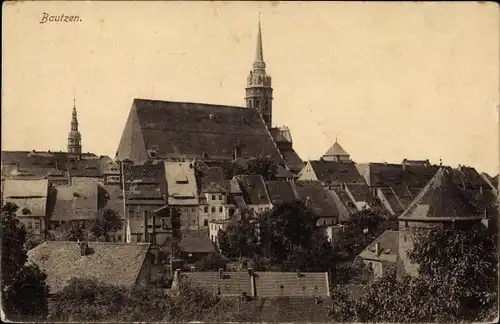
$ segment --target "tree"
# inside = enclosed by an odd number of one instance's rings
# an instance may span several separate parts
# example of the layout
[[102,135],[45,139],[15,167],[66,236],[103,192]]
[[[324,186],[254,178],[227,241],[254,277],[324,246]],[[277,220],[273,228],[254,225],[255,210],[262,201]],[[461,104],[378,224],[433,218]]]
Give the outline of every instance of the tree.
[[87,232],[82,229],[81,228],[76,226],[72,226],[63,236],[63,240],[68,241],[81,241],[86,240],[87,236],[88,236]]
[[260,175],[267,181],[272,180],[276,180],[276,176],[278,167],[270,158],[264,157],[256,157],[258,158],[250,159],[245,161],[239,160],[229,162],[225,161],[220,164],[223,170],[224,176],[227,179],[231,179],[237,175]]
[[287,253],[291,251],[296,247],[308,249],[311,247],[313,236],[316,231],[317,216],[307,207],[300,200],[292,203],[285,203],[276,206],[270,211],[260,216],[259,224],[260,232],[261,244],[263,248],[264,255],[274,260],[272,262],[281,263],[285,260]]
[[497,267],[495,235],[478,224],[467,229],[452,225],[429,230],[416,235],[414,247],[409,251],[410,260],[419,264],[419,272],[417,277],[404,276],[398,280],[394,274],[388,274],[368,284],[362,296],[356,299],[351,299],[341,289],[335,288],[331,294],[334,304],[330,311],[333,318],[339,321],[384,321],[397,322],[420,321],[432,322],[447,321],[473,321],[482,319],[493,313],[497,299],[496,289],[497,285],[496,278]]
[[111,234],[121,230],[123,227],[123,221],[117,212],[113,210],[109,209],[102,210],[102,212],[92,225],[91,230],[94,236],[98,239],[104,237],[105,241],[108,242],[111,240]]
[[[222,245],[219,242],[219,246],[223,254],[229,257],[252,257],[258,250],[258,239],[255,226],[256,224],[249,214],[243,211],[239,219],[233,218],[229,224],[225,232],[221,233]],[[226,239],[224,236],[228,239],[224,241]]]
[[376,211],[370,210],[363,210],[352,215],[344,225],[343,229],[338,239],[334,240],[333,243],[337,252],[344,254],[345,261],[351,261],[355,259],[358,254],[386,230],[390,229],[397,230],[398,226],[397,220],[388,219],[383,215]]
[[217,243],[218,241],[219,250],[223,253],[228,253],[230,249],[229,241],[228,240],[228,236],[226,232],[221,229],[219,229],[217,233]]
[[2,283],[2,303],[4,312],[9,320],[40,320],[45,319],[48,309],[48,300],[47,298],[49,291],[46,281],[47,275],[40,270],[38,266],[34,264],[27,264],[27,255],[25,247],[26,239],[26,232],[24,227],[16,217],[16,212],[18,208],[15,204],[8,203],[3,206],[1,211],[2,231],[2,251],[1,255],[2,271],[1,275]]

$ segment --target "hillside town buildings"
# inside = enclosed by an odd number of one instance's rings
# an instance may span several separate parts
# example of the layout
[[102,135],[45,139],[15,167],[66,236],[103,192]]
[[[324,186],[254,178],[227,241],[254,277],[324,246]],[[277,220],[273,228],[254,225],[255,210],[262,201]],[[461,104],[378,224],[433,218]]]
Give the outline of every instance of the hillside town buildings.
[[[303,161],[294,150],[291,132],[286,126],[273,127],[273,98],[272,78],[266,73],[261,29],[259,25],[255,60],[246,81],[244,107],[200,103],[167,101],[139,98],[134,99],[114,158],[83,152],[82,137],[78,129],[77,111],[74,103],[66,152],[16,151],[2,151],[2,203],[11,202],[19,206],[17,215],[30,234],[48,241],[30,251],[30,259],[47,271],[54,289],[62,289],[71,275],[84,276],[95,274],[111,282],[119,281],[129,285],[152,280],[151,267],[164,261],[159,253],[173,254],[172,242],[177,238],[182,257],[190,267],[190,272],[178,271],[174,280],[193,278],[218,295],[260,297],[328,297],[330,284],[327,273],[303,273],[253,272],[251,268],[241,273],[212,272],[202,273],[191,267],[194,262],[217,251],[218,233],[227,229],[231,221],[247,212],[254,218],[283,203],[300,200],[318,216],[317,227],[332,241],[339,228],[355,214],[364,210],[374,210],[399,221],[399,231],[386,231],[358,256],[380,276],[388,262],[396,265],[399,272],[414,273],[416,268],[408,260],[405,249],[412,244],[409,234],[438,223],[451,222],[486,222],[497,214],[498,176],[493,177],[466,166],[456,168],[405,159],[400,163],[356,163],[337,140],[320,159]],[[114,242],[96,243],[80,246],[75,242],[53,242],[58,230],[73,225],[87,230],[95,220],[105,212],[115,212],[124,222],[123,230],[112,235]],[[271,180],[257,174],[228,176],[224,166],[228,163],[247,163],[257,158],[266,158],[277,165],[277,175]],[[68,264],[68,270],[60,270],[61,263]],[[77,265],[75,260],[86,259]]]

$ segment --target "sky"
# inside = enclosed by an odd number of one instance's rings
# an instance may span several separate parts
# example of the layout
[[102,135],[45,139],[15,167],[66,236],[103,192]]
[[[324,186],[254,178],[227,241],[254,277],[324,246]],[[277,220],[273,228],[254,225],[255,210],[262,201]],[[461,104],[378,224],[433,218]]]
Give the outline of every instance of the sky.
[[[455,167],[459,164],[473,166],[492,175],[497,175],[499,164],[499,118],[498,113],[500,81],[499,8],[494,2],[405,3],[291,2],[44,2],[2,3],[2,150],[65,150],[75,97],[84,151],[114,157],[133,99],[138,98],[244,106],[246,79],[254,61],[259,12],[262,25],[264,57],[274,88],[273,123],[278,126],[287,125],[291,130],[294,147],[302,159],[317,159],[334,143],[335,137],[355,162],[400,162],[404,159],[428,159]],[[64,23],[40,23],[44,13],[51,15],[78,15],[81,21]]]

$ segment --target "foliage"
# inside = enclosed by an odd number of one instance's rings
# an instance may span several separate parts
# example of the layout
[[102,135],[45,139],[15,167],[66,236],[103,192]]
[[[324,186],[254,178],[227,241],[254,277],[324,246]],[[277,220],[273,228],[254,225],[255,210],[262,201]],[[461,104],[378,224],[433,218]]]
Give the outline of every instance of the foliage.
[[28,251],[34,248],[40,244],[43,243],[43,239],[33,235],[28,235],[24,244],[26,251]]
[[254,253],[256,253],[258,249],[258,238],[254,221],[247,213],[243,213],[239,219],[233,218],[229,224],[225,232],[221,230],[220,237],[218,232],[219,248],[223,254],[228,257],[252,257]]
[[207,314],[210,314],[213,309],[219,302],[219,298],[202,288],[196,285],[191,280],[181,280],[179,286],[179,296],[173,299],[173,303],[171,315],[171,320],[180,322],[197,321],[204,321]]
[[123,227],[123,221],[117,212],[110,209],[106,209],[101,212],[99,216],[93,223],[91,229],[92,234],[99,240],[102,236],[106,242],[111,241],[111,234],[120,231]]
[[224,176],[227,179],[231,179],[235,176],[240,175],[260,175],[267,181],[276,180],[277,169],[278,167],[272,160],[266,157],[259,157],[245,161],[239,160],[228,162],[227,160],[219,165],[223,168]]
[[363,210],[351,216],[344,226],[339,238],[335,240],[334,244],[336,252],[344,254],[344,260],[354,260],[359,253],[385,231],[390,229],[397,230],[398,228],[397,220],[387,219],[384,215],[372,210]]
[[447,321],[472,321],[491,316],[492,310],[496,303],[496,276],[497,266],[494,235],[479,225],[466,228],[461,228],[454,226],[437,228],[422,232],[415,237],[415,243],[409,254],[411,261],[419,263],[419,272],[417,277],[404,276],[398,280],[394,273],[390,273],[368,284],[362,296],[356,299],[350,299],[347,293],[338,287],[333,289],[331,295],[334,302],[330,312],[335,321],[382,321],[397,322],[420,321],[432,322]]
[[48,310],[47,299],[49,290],[46,281],[46,274],[40,270],[38,266],[33,264],[27,264],[27,255],[25,247],[26,239],[26,232],[23,226],[15,216],[18,208],[15,204],[7,203],[2,208],[1,214],[2,228],[2,252],[1,256],[2,270],[1,278],[2,280],[2,303],[4,312],[9,320],[36,320],[45,319]]
[[311,248],[313,236],[316,231],[317,216],[307,207],[301,202],[297,201],[292,203],[285,203],[276,206],[270,211],[261,215],[259,220],[260,236],[260,241],[263,248],[263,255],[270,258],[276,263],[281,263],[285,260],[288,253],[294,251]]
[[225,269],[227,262],[228,262],[226,258],[219,254],[211,254],[206,256],[202,259],[196,262],[194,266],[197,271],[217,271],[220,269]]

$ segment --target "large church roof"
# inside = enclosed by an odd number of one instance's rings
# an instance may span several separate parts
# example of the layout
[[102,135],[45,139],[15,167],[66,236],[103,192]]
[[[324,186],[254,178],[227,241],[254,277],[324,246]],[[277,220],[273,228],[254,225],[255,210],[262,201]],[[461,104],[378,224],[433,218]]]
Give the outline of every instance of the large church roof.
[[281,156],[274,142],[263,121],[256,110],[247,108],[207,104],[135,99],[125,126],[117,153],[117,157],[122,160],[127,158],[137,163],[141,163],[151,157],[166,159],[173,158],[194,158],[216,160],[232,160],[236,147],[240,147],[241,157],[268,156],[275,161],[283,163]]

